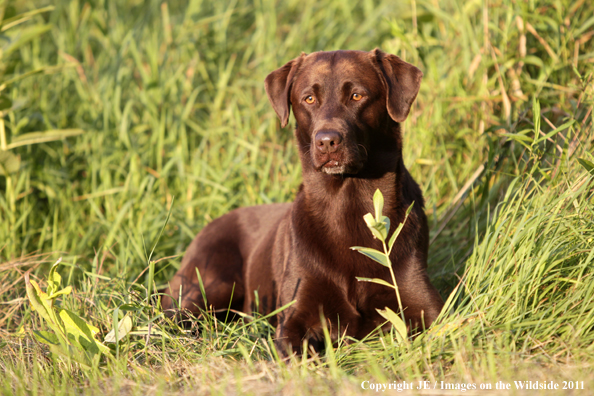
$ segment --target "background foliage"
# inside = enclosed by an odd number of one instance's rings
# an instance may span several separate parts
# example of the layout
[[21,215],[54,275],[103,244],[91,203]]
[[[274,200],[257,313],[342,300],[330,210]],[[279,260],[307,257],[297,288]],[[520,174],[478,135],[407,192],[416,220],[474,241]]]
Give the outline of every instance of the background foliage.
[[[1,388],[8,395],[51,390],[56,393],[121,391],[125,393],[210,392],[359,392],[361,380],[384,381],[427,379],[466,382],[526,379],[591,380],[594,315],[592,178],[594,37],[594,6],[587,1],[436,1],[239,0],[221,1],[60,1],[52,3],[28,0],[0,2],[0,303]],[[262,87],[265,75],[304,51],[347,49],[371,50],[377,46],[420,67],[425,75],[418,100],[404,126],[405,162],[424,192],[431,230],[430,273],[444,298],[452,297],[448,314],[438,326],[409,345],[400,345],[391,334],[328,350],[324,357],[306,358],[287,367],[276,361],[269,339],[273,332],[264,320],[223,324],[205,313],[198,338],[165,321],[146,293],[163,285],[179,265],[179,256],[196,233],[208,222],[235,207],[292,200],[300,181],[300,167],[290,128],[281,129]],[[31,331],[46,328],[25,302],[25,270],[43,286],[50,264],[63,256],[62,283],[75,288],[60,304],[101,329],[101,339],[127,314],[134,319],[133,332],[111,347],[114,356],[87,370],[50,352],[32,339]]]

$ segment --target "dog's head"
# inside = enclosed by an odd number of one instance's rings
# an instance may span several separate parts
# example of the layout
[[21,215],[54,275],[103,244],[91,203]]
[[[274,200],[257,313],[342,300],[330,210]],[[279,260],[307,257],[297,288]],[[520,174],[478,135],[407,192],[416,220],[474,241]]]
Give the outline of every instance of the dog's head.
[[[265,87],[270,101],[281,122],[281,127],[287,126],[291,105],[297,122],[296,135],[298,141],[304,168],[331,174],[357,174],[368,162],[369,152],[373,145],[374,154],[382,150],[382,145],[400,144],[400,136],[389,136],[398,133],[397,124],[405,120],[418,93],[422,74],[419,69],[395,56],[376,50],[370,52],[350,51],[317,52],[308,55],[303,54],[268,75],[265,81]],[[394,153],[394,146],[389,148]]]

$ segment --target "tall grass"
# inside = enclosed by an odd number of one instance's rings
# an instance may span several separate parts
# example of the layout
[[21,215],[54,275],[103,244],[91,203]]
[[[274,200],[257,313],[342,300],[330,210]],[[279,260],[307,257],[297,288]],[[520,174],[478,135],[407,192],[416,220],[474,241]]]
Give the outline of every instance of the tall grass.
[[[587,162],[593,162],[594,7],[587,2],[443,1],[259,1],[238,0],[225,2],[61,1],[47,9],[33,1],[3,2],[1,70],[2,149],[21,162],[0,175],[0,348],[0,388],[5,394],[144,393],[359,393],[364,380],[379,382],[426,380],[476,383],[533,379],[586,381],[589,388],[593,360],[593,177]],[[417,102],[404,126],[405,163],[424,190],[431,231],[429,272],[445,299],[451,296],[446,314],[436,326],[409,344],[399,344],[391,333],[330,347],[324,356],[305,356],[287,365],[277,360],[271,338],[274,332],[264,319],[223,323],[205,312],[189,332],[166,321],[146,292],[165,283],[176,269],[186,245],[206,223],[235,207],[292,200],[300,181],[300,167],[290,128],[281,130],[262,87],[265,75],[302,52],[343,48],[371,50],[377,46],[422,68],[425,76]],[[133,318],[134,330],[117,348],[117,358],[89,371],[68,365],[35,342],[29,331],[45,327],[26,304],[22,273],[29,269],[42,284],[49,264],[64,256],[63,281],[76,289],[62,304],[101,329],[103,336],[113,327],[115,309],[120,320],[127,311]]]

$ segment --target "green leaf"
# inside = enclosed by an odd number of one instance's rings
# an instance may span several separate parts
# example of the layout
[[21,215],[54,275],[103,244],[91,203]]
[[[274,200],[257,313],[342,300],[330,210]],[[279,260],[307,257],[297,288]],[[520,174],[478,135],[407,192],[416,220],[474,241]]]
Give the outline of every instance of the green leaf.
[[520,144],[527,149],[531,149],[530,143],[534,140],[533,139],[527,136],[526,136],[519,134],[504,133],[501,135],[509,138]]
[[139,311],[143,309],[143,307],[139,305],[135,304],[130,304],[129,302],[128,304],[124,304],[119,307],[120,310],[123,311]]
[[367,213],[367,214],[363,216],[363,218],[367,225],[370,229],[374,227],[377,221],[371,213]]
[[2,25],[0,31],[3,32],[17,25],[25,22],[31,19],[32,17],[41,13],[51,11],[56,8],[53,6],[47,6],[42,8],[36,9],[22,13],[6,19],[2,21]]
[[384,234],[388,234],[385,231],[385,225],[382,223],[376,221],[376,220],[371,213],[367,213],[364,217],[365,222],[375,238],[380,240],[384,242],[385,238]]
[[397,334],[399,337],[398,341],[406,343],[408,342],[407,335],[407,331],[406,326],[402,319],[393,311],[389,308],[385,306],[385,310],[377,309],[376,310],[378,313],[392,324],[396,330]]
[[14,39],[9,41],[8,45],[4,46],[4,51],[1,58],[5,59],[13,52],[18,50],[22,46],[36,37],[45,33],[51,29],[50,23],[45,25],[32,25],[32,26],[20,29],[19,33],[15,37]]
[[119,321],[117,328],[117,341],[116,339],[115,328],[110,331],[104,338],[104,343],[115,343],[121,340],[127,336],[131,331],[133,327],[133,323],[131,318],[127,313],[123,319]]
[[[438,314],[438,318],[440,318],[447,315],[452,308],[453,303],[454,299],[457,295],[458,290],[462,282],[461,280],[452,291],[448,297],[439,315]],[[436,319],[436,321],[434,323],[438,321]]]
[[17,147],[54,141],[61,140],[65,138],[79,135],[85,132],[81,129],[57,129],[55,130],[50,130],[42,132],[31,132],[20,135],[12,139],[11,143],[6,146],[9,150]]
[[19,157],[8,151],[4,151],[0,150],[0,175],[6,176],[14,173],[18,171],[20,167],[20,161]]
[[388,258],[385,254],[377,250],[370,248],[356,246],[350,249],[355,250],[364,255],[383,265],[387,267],[392,266]]
[[[60,287],[61,281],[61,277],[59,273],[56,270],[61,261],[60,257],[52,266],[49,273],[48,278],[48,285],[47,292],[50,296]],[[53,297],[48,297],[51,298]]]
[[66,295],[70,294],[72,290],[72,286],[67,286],[67,287],[61,290],[55,292],[48,296],[49,299],[54,299],[62,295]]
[[34,338],[39,342],[42,343],[49,345],[60,345],[60,343],[59,339],[56,334],[46,331],[33,331]]
[[409,206],[407,209],[406,213],[405,214],[405,218],[404,223],[410,214],[415,203],[415,201],[413,201]]
[[[264,316],[261,317],[261,319],[267,319],[275,316],[279,313],[285,310],[297,302],[297,300],[292,300],[292,301],[288,303],[281,307],[280,307]],[[240,316],[242,316],[241,313]]]
[[66,328],[68,332],[79,335],[83,335],[89,339],[93,339],[94,335],[98,333],[99,329],[92,325],[87,323],[81,318],[73,312],[66,309],[60,309],[59,316],[63,319]]
[[415,202],[413,201],[409,206],[406,211],[404,221],[401,223],[399,225],[392,235],[388,243],[388,248],[390,253],[391,251],[393,246],[405,224],[412,209]]
[[393,285],[386,281],[382,279],[378,278],[369,278],[361,277],[357,277],[355,278],[359,281],[369,282],[378,284],[382,285],[395,289]]
[[535,94],[535,96],[533,96],[533,112],[534,138],[532,144],[533,146],[538,140],[538,138],[540,129],[541,113],[540,108],[540,104]]
[[551,137],[568,128],[575,123],[575,120],[572,120],[565,123],[551,131],[547,134],[538,138],[535,143],[537,143],[541,142]]
[[404,225],[404,223],[400,223],[398,227],[394,232],[391,237],[388,244],[388,248],[391,252],[391,250]]
[[384,225],[385,231],[386,229],[386,234],[384,240],[387,238],[387,235],[390,229],[390,225],[391,225],[390,219],[386,216],[382,216],[382,222]]
[[108,353],[110,349],[96,341],[94,337],[99,331],[99,329],[85,321],[73,312],[62,308],[59,312],[59,316],[62,320],[69,339],[77,342],[87,352],[94,354],[99,352]]
[[37,284],[34,280],[29,280],[29,271],[23,276],[25,277],[26,289],[27,296],[30,303],[33,311],[37,311],[40,316],[46,321],[51,322],[52,320],[49,316],[43,301],[45,293],[42,292]]
[[591,174],[594,175],[594,163],[583,158],[577,158],[578,162]]
[[377,222],[381,221],[382,212],[384,204],[384,199],[382,194],[380,190],[378,189],[377,189],[374,194],[373,199],[374,208],[375,212],[375,218]]
[[376,226],[371,229],[371,230],[375,237],[382,241],[383,243],[387,237],[388,233],[384,222],[379,222],[374,225]]

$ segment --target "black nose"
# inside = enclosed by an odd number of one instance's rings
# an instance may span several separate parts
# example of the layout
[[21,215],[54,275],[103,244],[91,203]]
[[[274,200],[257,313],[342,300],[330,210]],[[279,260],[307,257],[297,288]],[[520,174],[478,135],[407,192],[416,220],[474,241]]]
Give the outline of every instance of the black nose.
[[315,144],[318,150],[323,154],[330,153],[337,151],[342,141],[342,137],[338,132],[334,131],[323,130],[319,132],[315,135]]

